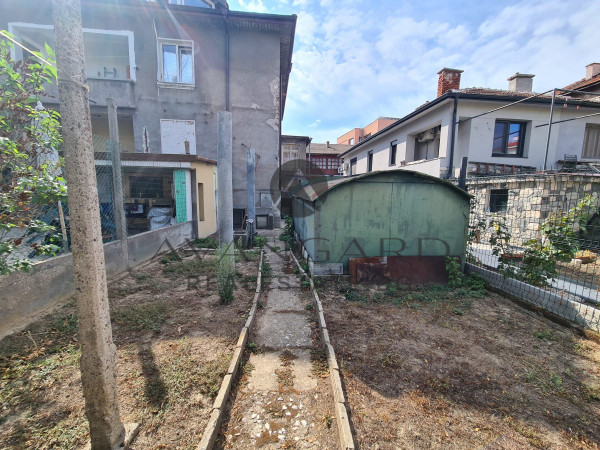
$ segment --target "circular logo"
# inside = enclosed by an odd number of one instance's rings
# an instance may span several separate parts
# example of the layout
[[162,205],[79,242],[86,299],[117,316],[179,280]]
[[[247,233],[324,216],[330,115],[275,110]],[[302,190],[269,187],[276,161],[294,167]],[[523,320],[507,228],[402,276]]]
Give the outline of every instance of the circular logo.
[[314,211],[313,205],[305,203],[304,207],[292,211],[293,207],[293,199],[295,195],[301,198],[313,200],[326,191],[334,177],[331,175],[326,175],[323,170],[312,161],[305,159],[297,159],[284,162],[281,166],[279,171],[274,174],[271,180],[270,185],[271,191],[274,195],[280,201],[282,216],[291,215],[295,217],[304,217],[312,215]]

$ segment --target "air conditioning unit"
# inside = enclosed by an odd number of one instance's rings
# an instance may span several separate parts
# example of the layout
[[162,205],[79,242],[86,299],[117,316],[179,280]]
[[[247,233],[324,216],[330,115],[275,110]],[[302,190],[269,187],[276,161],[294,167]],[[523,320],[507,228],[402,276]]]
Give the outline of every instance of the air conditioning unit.
[[435,133],[433,129],[431,129],[417,135],[417,140],[419,143],[432,141],[435,137]]
[[344,172],[344,166],[340,165],[337,170],[337,171],[339,174],[343,174]]

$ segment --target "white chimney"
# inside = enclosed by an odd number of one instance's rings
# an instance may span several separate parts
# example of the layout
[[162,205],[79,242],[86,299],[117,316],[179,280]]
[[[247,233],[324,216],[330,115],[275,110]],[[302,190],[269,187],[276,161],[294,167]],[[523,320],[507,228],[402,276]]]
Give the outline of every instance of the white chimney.
[[600,74],[600,63],[592,63],[586,66],[586,80],[588,80],[597,75]]
[[521,74],[518,72],[512,76],[507,79],[509,82],[508,90],[514,92],[532,92],[532,78],[536,75],[530,74]]

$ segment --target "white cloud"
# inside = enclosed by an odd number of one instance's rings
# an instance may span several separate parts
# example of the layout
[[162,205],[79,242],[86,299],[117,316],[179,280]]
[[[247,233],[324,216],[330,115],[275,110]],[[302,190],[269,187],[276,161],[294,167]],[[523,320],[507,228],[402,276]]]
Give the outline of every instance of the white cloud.
[[263,13],[268,12],[268,8],[264,5],[263,0],[238,0],[239,5],[241,10],[246,11]]
[[332,141],[349,129],[366,125],[380,115],[401,117],[436,95],[438,71],[444,67],[463,68],[462,87],[476,86],[504,89],[508,86],[507,78],[516,72],[535,74],[534,89],[539,92],[568,84],[583,77],[586,64],[599,59],[600,28],[593,19],[600,10],[600,0],[578,3],[576,10],[571,3],[560,0],[515,0],[510,5],[479,18],[477,23],[466,21],[459,12],[454,17],[436,16],[423,12],[420,18],[412,14],[419,9],[391,0],[368,4],[354,0],[320,0],[320,7],[305,0],[294,0],[294,5],[307,8],[298,13],[297,38],[286,109],[285,132],[300,135],[315,132],[318,139]]

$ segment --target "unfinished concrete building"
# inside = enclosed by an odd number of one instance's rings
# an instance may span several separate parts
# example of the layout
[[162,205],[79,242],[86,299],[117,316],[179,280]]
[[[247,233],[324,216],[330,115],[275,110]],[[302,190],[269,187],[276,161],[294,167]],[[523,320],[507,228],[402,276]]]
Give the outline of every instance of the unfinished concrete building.
[[[256,151],[256,213],[258,226],[278,226],[281,214],[269,181],[280,172],[280,124],[283,116],[294,40],[296,17],[230,11],[225,0],[203,1],[82,0],[83,34],[97,164],[110,164],[104,154],[108,140],[107,97],[115,98],[117,104],[120,142],[123,153],[124,193],[130,234],[149,230],[148,211],[154,207],[171,208],[173,222],[191,221],[200,237],[216,232],[214,207],[217,148],[217,111],[231,111],[233,118],[233,203],[236,226],[241,226],[247,210],[246,181],[246,146]],[[6,0],[0,3],[0,28],[9,30],[24,48],[47,54],[45,44],[55,47],[51,3],[32,0]],[[50,85],[44,100],[45,106],[59,109],[56,85]],[[14,46],[13,57],[19,59],[31,56],[22,47]]]

